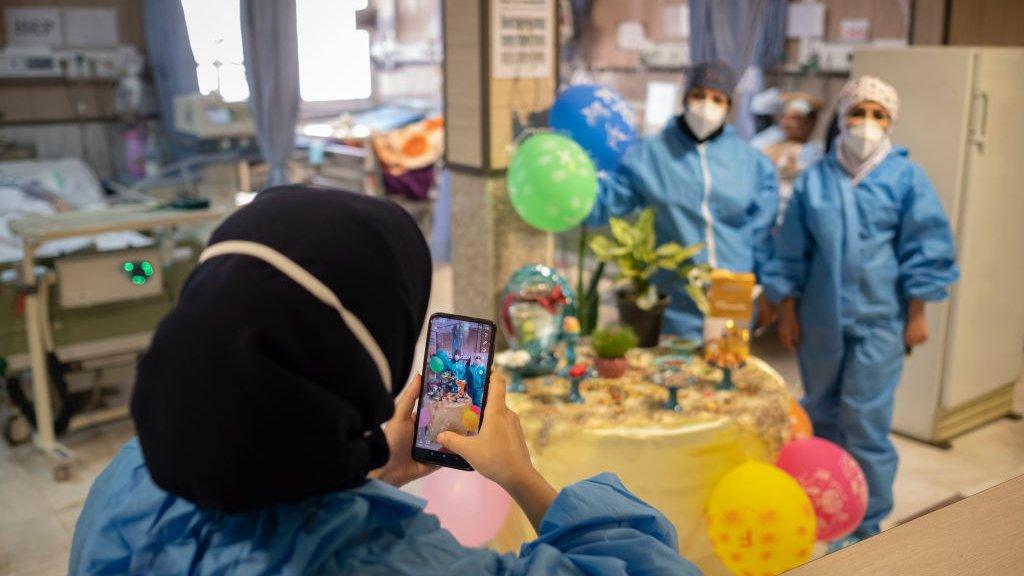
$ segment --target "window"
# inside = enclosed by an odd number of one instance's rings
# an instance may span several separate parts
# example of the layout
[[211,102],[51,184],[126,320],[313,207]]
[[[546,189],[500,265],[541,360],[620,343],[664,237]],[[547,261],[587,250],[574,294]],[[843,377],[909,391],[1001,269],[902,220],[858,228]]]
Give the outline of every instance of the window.
[[302,100],[309,101],[351,100],[368,98],[371,93],[370,60],[370,41],[367,31],[356,29],[356,11],[367,8],[367,0],[296,0],[297,14],[298,46],[300,89]]
[[181,0],[191,47],[197,64],[196,69],[199,89],[202,94],[209,94],[217,89],[225,101],[243,101],[250,97],[245,75],[240,24],[240,0]]
[[[370,37],[366,31],[357,29],[355,12],[367,8],[367,0],[296,0],[300,95],[305,102],[365,99],[371,95]],[[190,43],[197,63],[197,75],[200,92],[207,95],[217,89],[226,101],[242,101],[248,98],[249,92],[245,77],[240,24],[240,4],[238,0],[182,0]]]

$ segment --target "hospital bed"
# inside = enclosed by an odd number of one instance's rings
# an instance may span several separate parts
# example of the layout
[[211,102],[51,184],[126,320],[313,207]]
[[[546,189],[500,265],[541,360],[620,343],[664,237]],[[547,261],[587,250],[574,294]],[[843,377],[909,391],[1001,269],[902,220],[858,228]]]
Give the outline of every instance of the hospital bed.
[[[174,210],[152,203],[108,204],[93,173],[78,160],[0,163],[0,204],[0,245],[0,356],[8,399],[3,436],[10,444],[33,439],[37,447],[52,458],[54,479],[67,479],[75,455],[58,441],[59,434],[128,415],[126,402],[105,405],[104,392],[112,383],[131,383],[137,358],[146,347],[157,323],[170,310],[209,230],[227,214],[225,209]],[[46,211],[31,194],[20,205],[11,201],[19,181],[26,190],[41,183],[70,211]]]

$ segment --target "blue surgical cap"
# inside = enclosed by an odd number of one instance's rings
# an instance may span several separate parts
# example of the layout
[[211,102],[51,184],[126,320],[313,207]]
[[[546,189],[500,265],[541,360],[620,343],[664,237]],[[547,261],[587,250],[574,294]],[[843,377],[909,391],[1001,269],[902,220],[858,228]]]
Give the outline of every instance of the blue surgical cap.
[[720,61],[711,61],[697,64],[692,67],[686,77],[684,94],[695,87],[714,89],[723,92],[731,97],[736,85],[736,75],[730,66]]

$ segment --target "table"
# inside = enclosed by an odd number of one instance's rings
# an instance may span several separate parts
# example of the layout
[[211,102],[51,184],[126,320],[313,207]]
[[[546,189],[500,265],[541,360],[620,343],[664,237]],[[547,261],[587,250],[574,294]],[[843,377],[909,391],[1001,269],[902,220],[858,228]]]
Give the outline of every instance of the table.
[[[585,380],[581,386],[584,404],[567,404],[568,382],[557,377],[526,379],[526,394],[509,394],[509,405],[519,413],[536,467],[557,489],[605,470],[617,473],[629,489],[667,515],[677,528],[681,553],[708,574],[729,574],[714,555],[705,530],[704,507],[715,483],[735,466],[750,459],[770,460],[789,434],[788,406],[790,399],[783,380],[771,367],[755,357],[733,373],[736,391],[713,391],[722,374],[694,359],[694,369],[700,383],[679,391],[680,412],[660,409],[669,392],[651,382],[654,358],[667,350],[633,352],[630,357],[631,369],[624,378]],[[491,544],[499,550],[513,550],[536,535],[521,512],[513,506],[505,525]]]
[[[178,210],[143,205],[118,207],[99,211],[61,213],[12,221],[9,225],[12,232],[22,239],[23,245],[20,280],[21,288],[24,293],[24,311],[36,417],[36,434],[32,437],[36,446],[55,461],[53,472],[55,480],[67,479],[74,456],[72,451],[57,441],[54,426],[46,357],[48,347],[44,337],[46,331],[43,325],[44,320],[40,307],[39,281],[35,273],[35,252],[41,244],[50,240],[110,232],[171,229],[181,225],[217,222],[229,213],[222,209]],[[125,416],[127,410],[122,407],[96,417],[79,421],[93,424]]]
[[787,572],[791,576],[841,575],[846,576],[871,575],[982,575],[991,576],[1024,574],[1024,476],[1019,476],[1002,484],[899,526],[852,546]]
[[424,414],[420,415],[427,418],[427,437],[431,443],[436,443],[438,434],[445,431],[451,431],[461,434],[475,433],[477,430],[468,431],[464,421],[464,413],[473,405],[468,397],[464,399],[454,400],[443,399],[439,400],[427,399]]

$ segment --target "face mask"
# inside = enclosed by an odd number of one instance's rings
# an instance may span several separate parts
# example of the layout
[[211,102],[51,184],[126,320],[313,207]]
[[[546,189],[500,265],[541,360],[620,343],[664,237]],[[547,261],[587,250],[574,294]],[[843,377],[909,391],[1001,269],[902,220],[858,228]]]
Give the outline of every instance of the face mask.
[[878,123],[872,121],[866,121],[848,128],[842,134],[843,145],[846,151],[862,161],[870,157],[888,137],[885,131]]
[[698,139],[703,140],[722,126],[724,122],[727,110],[724,106],[717,104],[709,100],[699,100],[688,105],[684,117],[687,125]]

